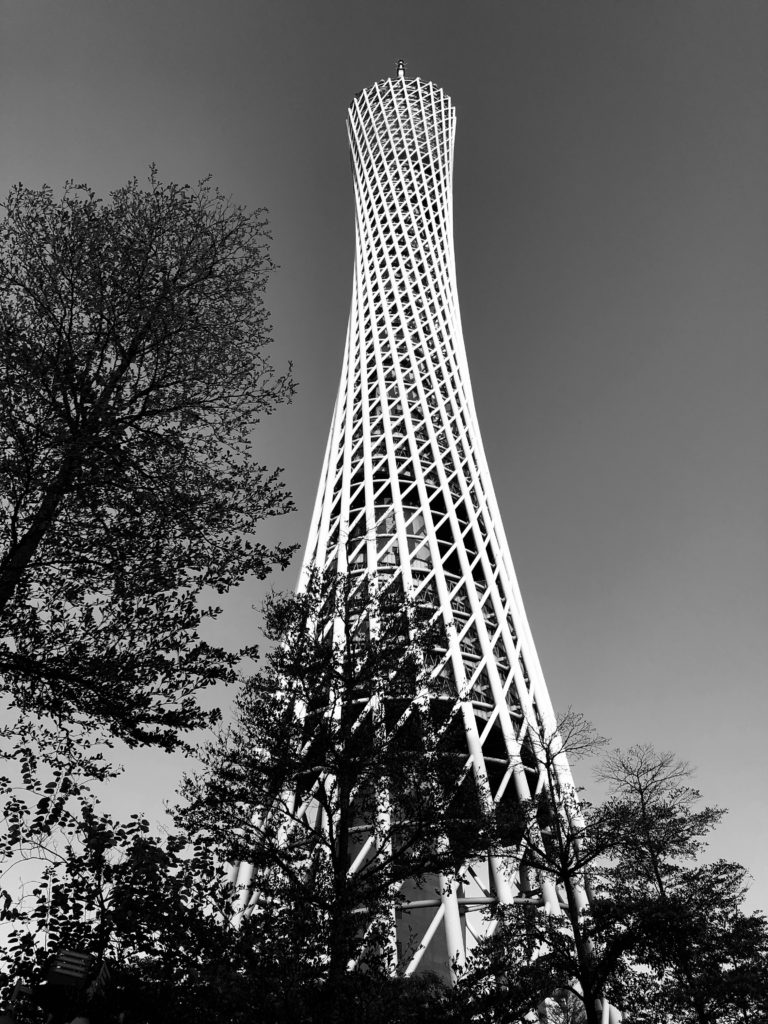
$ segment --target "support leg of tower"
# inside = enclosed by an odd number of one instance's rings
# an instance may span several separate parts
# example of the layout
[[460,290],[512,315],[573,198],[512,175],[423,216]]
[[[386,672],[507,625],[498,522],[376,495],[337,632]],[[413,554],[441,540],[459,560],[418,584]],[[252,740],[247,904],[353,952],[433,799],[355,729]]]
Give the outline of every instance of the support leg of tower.
[[457,895],[458,885],[457,881],[441,874],[440,878],[441,892],[441,901],[444,911],[445,931],[451,977],[455,983],[456,977],[456,969],[465,967],[466,956],[465,945],[462,930],[461,919]]

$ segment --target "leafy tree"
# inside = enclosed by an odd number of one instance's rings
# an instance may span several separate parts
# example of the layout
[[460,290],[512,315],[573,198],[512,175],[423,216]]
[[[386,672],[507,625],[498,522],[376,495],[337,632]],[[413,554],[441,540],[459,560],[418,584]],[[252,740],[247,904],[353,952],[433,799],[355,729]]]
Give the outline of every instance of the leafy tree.
[[513,906],[495,908],[496,927],[491,939],[481,943],[458,989],[473,1019],[510,1023],[528,1021],[533,1007],[547,1004],[547,1020],[599,1022],[602,999],[610,994],[613,982],[621,968],[625,938],[614,915],[595,897],[594,884],[601,863],[617,841],[603,809],[583,801],[568,779],[567,761],[596,754],[604,742],[582,716],[569,710],[550,732],[541,727],[533,747],[545,785],[529,800],[521,802],[514,813],[522,852],[521,871],[529,879],[528,896]]
[[[690,768],[670,753],[658,753],[646,745],[611,754],[598,771],[611,788],[608,800],[597,808],[579,800],[558,779],[558,757],[595,751],[594,735],[579,716],[568,715],[556,733],[541,738],[538,756],[548,782],[535,799],[521,806],[522,868],[535,868],[542,880],[555,883],[564,915],[539,906],[539,894],[494,911],[498,924],[492,938],[479,945],[458,987],[457,999],[466,1018],[486,1024],[520,1024],[531,1019],[532,1007],[545,1007],[547,1021],[596,1021],[596,998],[607,999],[635,1024],[730,1024],[768,1021],[768,924],[762,914],[746,914],[743,909],[747,876],[742,866],[725,861],[703,862],[707,835],[723,816],[721,808],[701,807],[700,794],[689,785]],[[589,897],[588,907],[580,892],[581,886]]]
[[377,590],[374,583],[345,576],[314,574],[303,594],[273,598],[266,607],[266,635],[275,644],[262,671],[249,680],[239,698],[237,725],[209,750],[207,777],[189,785],[186,826],[209,838],[228,861],[252,865],[249,917],[268,929],[278,924],[285,958],[292,964],[299,958],[319,986],[317,999],[338,1003],[339,993],[357,984],[349,975],[350,963],[387,975],[395,965],[395,907],[401,882],[457,866],[470,844],[484,841],[475,811],[457,802],[448,806],[455,774],[454,755],[443,745],[440,713],[429,696],[428,656],[440,638],[394,582]]
[[[62,194],[16,186],[4,203],[0,234],[0,706],[3,724],[0,730],[0,866],[5,890],[0,893],[0,917],[16,932],[6,963],[23,975],[55,944],[77,940],[78,907],[104,921],[106,906],[93,910],[94,892],[115,890],[115,880],[97,872],[95,835],[116,835],[121,851],[128,841],[117,822],[93,831],[99,817],[88,785],[117,773],[106,748],[115,740],[170,749],[185,742],[185,733],[217,719],[197,701],[201,688],[238,678],[239,655],[201,641],[200,625],[220,612],[210,601],[251,575],[261,578],[290,559],[291,549],[260,544],[255,534],[263,520],[292,507],[277,474],[256,463],[251,450],[254,424],[292,394],[291,378],[277,375],[268,360],[269,325],[261,296],[271,267],[264,211],[250,213],[227,200],[207,180],[194,187],[160,183],[154,168],[145,187],[132,180],[103,203],[85,186],[66,185]],[[96,881],[86,887],[86,862]]]
[[30,896],[31,904],[14,922],[2,954],[9,980],[24,979],[33,988],[33,998],[20,1003],[19,1020],[33,1022],[43,1019],[34,999],[46,991],[44,969],[51,951],[66,949],[90,954],[97,965],[108,965],[109,985],[94,998],[74,991],[49,1002],[61,1004],[63,1021],[81,1013],[98,1024],[116,1024],[120,1021],[205,1021],[213,1018],[244,1022],[253,1018],[253,995],[243,970],[248,961],[241,955],[247,932],[225,927],[229,895],[219,866],[206,848],[190,847],[177,835],[161,841],[150,834],[148,823],[136,816],[123,825],[97,809],[93,801],[83,800],[68,835],[70,842],[50,864]]
[[181,733],[208,720],[194,697],[199,688],[234,677],[238,657],[199,641],[198,626],[217,611],[200,604],[206,593],[225,592],[251,574],[261,578],[275,565],[286,565],[290,550],[256,543],[253,532],[265,517],[284,512],[291,506],[277,476],[252,460],[249,435],[258,418],[291,395],[291,381],[275,374],[265,354],[270,332],[261,295],[270,266],[264,215],[235,206],[206,181],[194,187],[160,183],[153,168],[146,188],[133,180],[102,203],[88,187],[68,184],[58,199],[49,188],[14,187],[6,200],[0,230],[0,670],[6,711],[47,716],[60,728],[83,727],[136,744],[175,745]]
[[[94,1020],[109,1024],[118,1010],[137,1024],[216,1021],[226,1024],[340,1021],[350,1015],[369,1024],[456,1020],[449,992],[433,978],[403,979],[392,974],[394,909],[400,881],[454,866],[466,850],[464,809],[451,808],[449,839],[446,835],[447,778],[454,779],[453,754],[444,755],[426,688],[429,672],[425,658],[440,637],[396,586],[374,591],[370,584],[336,576],[314,577],[302,595],[270,598],[266,607],[266,634],[275,644],[263,668],[242,688],[237,723],[209,748],[207,772],[187,784],[188,803],[178,810],[178,834],[160,843],[139,819],[121,826],[86,803],[75,817],[77,832],[57,867],[36,890],[31,911],[17,926],[11,957],[15,973],[32,980],[40,975],[42,937],[108,958],[114,978],[109,1006],[93,1008]],[[246,894],[234,890],[225,877],[224,864],[245,858],[252,864],[253,878]],[[243,895],[251,901],[250,913],[234,913]]]
[[766,992],[768,988],[768,932],[763,915],[745,915],[741,909],[746,892],[746,872],[740,865],[724,861],[701,863],[708,833],[723,818],[723,809],[700,806],[700,793],[689,785],[690,767],[670,753],[659,753],[648,746],[636,746],[625,753],[617,752],[607,759],[600,773],[614,790],[608,813],[622,842],[616,847],[614,864],[606,875],[605,897],[622,916],[626,931],[632,938],[630,968],[625,977],[625,1001],[631,1020],[710,1023],[766,1019]]

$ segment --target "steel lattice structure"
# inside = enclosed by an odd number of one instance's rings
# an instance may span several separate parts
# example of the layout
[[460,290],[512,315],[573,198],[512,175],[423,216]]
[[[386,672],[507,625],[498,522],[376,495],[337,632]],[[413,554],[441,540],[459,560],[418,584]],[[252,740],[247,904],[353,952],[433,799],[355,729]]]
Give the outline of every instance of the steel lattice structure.
[[[456,114],[450,99],[437,85],[406,77],[401,63],[396,77],[378,82],[355,97],[348,116],[356,215],[356,247],[351,308],[341,379],[304,561],[304,574],[313,566],[353,573],[400,575],[405,591],[418,599],[428,596],[444,620],[448,644],[433,668],[434,699],[448,700],[463,723],[468,745],[462,771],[471,771],[488,808],[507,799],[527,799],[543,784],[531,745],[541,730],[554,731],[555,717],[520,594],[484,453],[471,389],[460,318],[453,244],[452,179]],[[530,881],[518,869],[522,850],[467,865],[460,881],[441,879],[431,891],[411,892],[404,908],[408,925],[421,939],[403,966],[406,973],[462,959],[487,926],[483,912],[489,903],[526,898]],[[541,901],[558,914],[558,894],[546,879],[537,880]]]

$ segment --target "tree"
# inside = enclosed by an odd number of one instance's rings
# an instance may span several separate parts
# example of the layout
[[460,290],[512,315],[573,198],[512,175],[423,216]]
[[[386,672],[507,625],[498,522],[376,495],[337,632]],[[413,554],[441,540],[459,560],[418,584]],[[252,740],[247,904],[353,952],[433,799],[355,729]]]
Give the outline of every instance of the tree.
[[[10,982],[21,979],[32,987],[32,996],[19,1006],[20,1021],[36,1024],[45,1017],[35,1005],[37,1000],[62,1009],[62,1022],[82,1013],[95,1024],[151,1024],[170,1021],[198,1024],[215,1019],[240,1024],[253,1019],[259,988],[248,972],[253,949],[248,927],[236,930],[228,926],[231,894],[219,866],[207,848],[190,846],[181,835],[160,840],[150,834],[148,823],[137,815],[122,825],[100,810],[91,799],[82,799],[68,833],[70,844],[62,849],[57,862],[51,862],[30,896],[31,906],[12,924],[1,955]],[[108,985],[94,996],[72,989],[57,994],[45,986],[45,967],[52,952],[65,949],[92,956],[96,971],[105,964],[109,973]]]
[[[265,217],[232,204],[206,181],[194,187],[160,183],[154,168],[145,187],[133,180],[102,203],[88,187],[68,184],[58,198],[51,189],[12,189],[0,225],[0,705],[2,709],[0,790],[3,818],[0,836],[1,916],[17,929],[16,961],[40,956],[39,937],[55,945],[54,921],[62,937],[78,916],[62,895],[62,878],[73,883],[73,858],[86,858],[96,811],[88,785],[118,772],[105,748],[117,738],[130,745],[178,746],[188,731],[217,719],[197,701],[201,688],[238,679],[240,655],[202,642],[199,626],[219,613],[211,597],[288,562],[292,548],[262,545],[255,535],[264,519],[292,507],[278,476],[253,460],[251,433],[259,418],[292,395],[292,380],[275,372],[266,356],[270,335],[262,294],[270,268]],[[20,864],[23,887],[17,892],[7,875]],[[35,924],[38,908],[45,908],[44,929]]]
[[[453,1020],[450,992],[432,978],[404,979],[393,975],[392,936],[398,885],[403,879],[453,867],[463,856],[462,834],[469,831],[455,806],[447,816],[447,779],[454,780],[453,754],[444,755],[426,688],[429,672],[425,658],[440,637],[396,585],[381,588],[345,577],[315,575],[304,594],[272,597],[266,607],[266,634],[275,644],[262,670],[246,683],[239,698],[237,722],[209,747],[206,772],[187,783],[188,802],[178,809],[177,833],[162,842],[152,838],[139,818],[120,826],[85,799],[75,819],[76,838],[63,853],[60,865],[36,890],[28,919],[17,922],[9,972],[32,981],[40,978],[42,936],[51,943],[68,944],[109,961],[114,980],[109,1006],[91,1008],[95,1022],[110,1024],[120,1011],[133,1024],[169,1022],[239,1024],[255,1019],[282,1024],[336,1021],[350,1015],[367,1024]],[[247,893],[232,890],[223,865],[248,858],[254,875]],[[252,901],[250,913],[234,912],[245,895]]]
[[270,332],[261,296],[270,267],[264,215],[233,205],[206,181],[193,188],[160,182],[153,168],[146,188],[133,180],[102,203],[88,187],[68,184],[58,200],[50,189],[13,188],[6,202],[0,232],[0,673],[7,709],[50,717],[59,729],[86,729],[137,744],[175,745],[181,733],[208,720],[194,697],[199,688],[234,677],[238,657],[199,641],[198,626],[218,610],[201,606],[201,598],[287,563],[291,549],[266,547],[253,539],[258,523],[291,507],[277,474],[253,462],[249,435],[257,419],[291,395],[290,379],[276,375],[265,354]]
[[443,1024],[460,1023],[451,1013],[449,992],[432,977],[402,979],[374,971],[344,977],[325,1003],[320,986],[301,954],[317,947],[309,927],[304,926],[305,946],[285,945],[300,932],[300,918],[288,932],[283,932],[284,919],[246,917],[235,928],[231,915],[232,891],[210,846],[202,841],[190,847],[181,835],[160,841],[149,834],[147,823],[138,817],[123,826],[91,807],[81,817],[81,847],[68,853],[65,872],[39,886],[29,921],[37,933],[16,929],[3,957],[34,991],[17,1009],[19,1024],[40,1024],[45,1018],[33,1001],[46,993],[40,982],[47,955],[38,939],[43,934],[59,947],[90,953],[97,965],[108,965],[109,983],[95,997],[70,991],[47,1001],[64,1005],[63,1021],[81,1013],[93,1024],[243,1024],[339,1021],[351,1013],[364,1024],[419,1024],[426,1019]]
[[623,917],[625,930],[632,936],[630,970],[625,977],[625,1000],[631,1019],[706,1023],[766,1019],[765,993],[768,989],[768,932],[763,915],[745,915],[741,909],[746,893],[746,871],[740,865],[721,860],[710,864],[700,863],[708,834],[726,812],[716,807],[700,807],[700,793],[689,785],[691,768],[671,753],[658,753],[650,746],[637,746],[606,758],[600,774],[611,785],[613,795],[607,810],[621,841],[614,850],[614,862],[606,877],[605,897]]
[[470,1019],[501,1024],[523,1024],[536,1004],[546,1004],[548,1021],[595,1021],[597,998],[607,999],[635,1024],[726,1024],[768,1020],[768,924],[762,914],[745,914],[746,872],[740,865],[724,861],[702,863],[708,833],[723,817],[722,809],[700,806],[700,794],[687,784],[692,770],[674,756],[643,745],[609,755],[598,771],[610,787],[609,798],[598,808],[578,799],[559,779],[558,757],[595,752],[594,734],[579,715],[568,714],[558,730],[541,738],[537,753],[548,783],[534,799],[520,806],[523,864],[555,884],[568,920],[527,900],[495,911],[498,925],[492,938],[479,947],[459,988],[458,997]]
[[514,905],[494,909],[497,924],[491,939],[481,944],[459,989],[471,1012],[484,1020],[508,1023],[528,1021],[533,1007],[548,1003],[548,1020],[585,1021],[595,1024],[600,1020],[602,999],[610,995],[612,984],[621,967],[625,939],[617,921],[597,897],[594,884],[599,867],[617,840],[603,809],[583,801],[571,783],[566,761],[596,754],[605,742],[582,716],[569,710],[551,731],[541,726],[532,748],[546,783],[530,800],[520,802],[514,813],[513,829],[520,836],[521,871],[528,876],[530,897]]
[[[449,802],[455,773],[454,755],[442,745],[439,717],[430,698],[428,657],[439,638],[395,582],[377,587],[375,581],[315,572],[303,594],[271,598],[266,608],[266,636],[275,644],[263,669],[248,681],[238,700],[237,724],[208,753],[206,777],[190,783],[185,826],[199,836],[204,835],[228,862],[251,864],[253,879],[243,896],[264,935],[276,931],[272,977],[283,976],[282,993],[314,992],[312,1002],[336,1013],[345,999],[358,1002],[374,975],[385,977],[395,968],[395,910],[402,881],[457,867],[471,843],[484,842],[474,811]],[[350,974],[350,964],[366,968],[367,974]]]

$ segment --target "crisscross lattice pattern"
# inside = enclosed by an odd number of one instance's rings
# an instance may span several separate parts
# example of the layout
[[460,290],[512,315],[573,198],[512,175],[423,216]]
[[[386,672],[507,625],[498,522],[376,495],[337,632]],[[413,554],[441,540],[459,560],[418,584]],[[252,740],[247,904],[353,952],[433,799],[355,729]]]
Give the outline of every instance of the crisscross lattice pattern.
[[[435,653],[434,699],[447,702],[466,733],[467,750],[457,773],[473,772],[487,806],[525,797],[542,785],[530,739],[539,728],[553,729],[554,717],[517,584],[482,447],[471,390],[460,321],[452,237],[452,159],[456,118],[450,98],[437,86],[399,75],[361,92],[352,103],[348,116],[356,212],[356,248],[352,302],[342,375],[304,565],[337,566],[342,572],[400,574],[406,591],[438,609],[446,628],[446,649]],[[553,888],[519,870],[522,849],[468,865],[461,881],[442,880],[430,890],[413,891],[403,923],[419,940],[403,953],[408,973],[420,965],[435,968],[464,953],[486,926],[482,910],[488,903],[523,898],[557,901]]]

